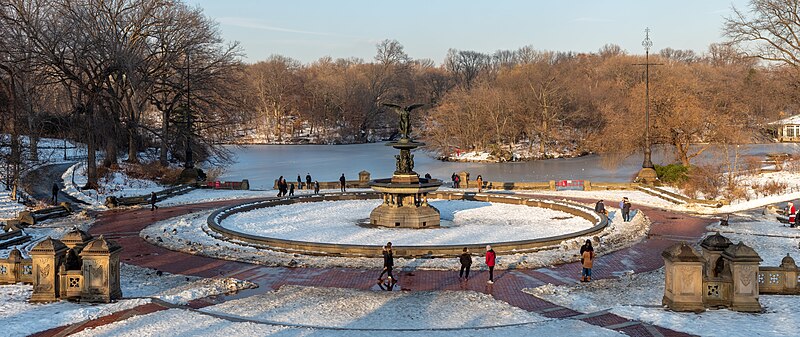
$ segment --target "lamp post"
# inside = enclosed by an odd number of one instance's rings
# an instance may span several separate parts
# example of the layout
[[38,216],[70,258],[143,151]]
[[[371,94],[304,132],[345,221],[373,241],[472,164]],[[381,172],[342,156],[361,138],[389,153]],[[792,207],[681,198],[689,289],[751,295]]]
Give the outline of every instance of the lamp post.
[[645,67],[646,102],[645,117],[645,135],[644,158],[642,165],[642,168],[637,176],[636,181],[646,183],[651,183],[657,180],[657,176],[651,158],[651,143],[649,129],[650,125],[649,120],[649,67],[652,65],[662,65],[649,62],[649,51],[653,44],[649,37],[650,28],[645,29],[646,36],[641,45],[645,48],[646,54],[646,59],[645,63],[636,65],[644,65]]

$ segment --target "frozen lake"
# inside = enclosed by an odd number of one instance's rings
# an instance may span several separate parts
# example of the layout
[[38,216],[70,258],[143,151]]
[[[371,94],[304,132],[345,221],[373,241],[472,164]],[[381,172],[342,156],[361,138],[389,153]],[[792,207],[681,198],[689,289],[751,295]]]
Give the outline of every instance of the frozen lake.
[[[370,171],[372,178],[390,177],[395,167],[395,157],[398,151],[381,143],[347,145],[254,145],[229,148],[235,153],[235,163],[228,167],[222,179],[227,180],[249,179],[252,189],[271,189],[275,179],[282,175],[290,182],[295,180],[299,173],[305,180],[306,173],[310,173],[316,181],[335,181],[343,172],[349,180],[356,180],[360,170]],[[415,171],[422,175],[429,172],[433,177],[449,181],[452,172],[468,171],[473,179],[480,174],[485,180],[500,181],[540,181],[574,179],[609,182],[630,182],[641,168],[642,154],[630,156],[614,168],[603,167],[603,157],[595,155],[566,159],[556,159],[507,163],[477,163],[443,162],[435,159],[422,150],[415,150]],[[797,144],[778,143],[774,144],[758,144],[741,146],[741,152],[748,155],[763,156],[768,153],[779,152],[796,153],[800,148]],[[672,163],[672,155],[656,149],[653,154],[653,163],[658,164]],[[703,160],[720,160],[722,155],[707,150],[703,155]]]

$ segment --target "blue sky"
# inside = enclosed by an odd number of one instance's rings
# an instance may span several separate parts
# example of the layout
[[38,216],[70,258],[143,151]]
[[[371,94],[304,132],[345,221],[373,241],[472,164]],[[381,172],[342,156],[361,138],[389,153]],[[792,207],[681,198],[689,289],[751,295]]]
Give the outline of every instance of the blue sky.
[[375,54],[375,45],[385,39],[397,39],[412,58],[427,58],[441,64],[449,48],[490,53],[500,49],[515,49],[527,45],[542,50],[593,52],[608,43],[618,44],[630,53],[644,54],[641,44],[646,26],[650,28],[654,52],[667,47],[705,52],[710,43],[723,41],[721,34],[723,18],[731,14],[731,5],[744,10],[747,6],[747,0],[587,1],[532,0],[528,1],[415,0],[393,1],[340,0],[336,1],[308,0],[187,0],[190,4],[202,7],[207,15],[217,21],[225,39],[239,41],[244,48],[247,62],[256,62],[276,53],[308,63],[324,56],[338,57],[356,57],[371,61]]

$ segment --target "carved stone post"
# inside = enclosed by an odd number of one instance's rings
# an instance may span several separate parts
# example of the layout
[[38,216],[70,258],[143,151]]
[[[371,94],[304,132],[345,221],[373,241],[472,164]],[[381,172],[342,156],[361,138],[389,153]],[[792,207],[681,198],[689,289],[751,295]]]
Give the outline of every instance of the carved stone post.
[[761,307],[758,298],[759,294],[758,279],[759,262],[762,261],[758,254],[751,248],[740,242],[738,244],[728,247],[724,252],[722,256],[726,259],[731,269],[733,281],[733,288],[731,306],[731,310],[747,312],[761,312]]
[[459,183],[459,187],[462,188],[469,188],[469,178],[470,176],[468,172],[464,171],[458,173],[459,179],[460,179]]
[[798,268],[793,258],[787,253],[787,256],[783,258],[780,266],[784,273],[785,277],[785,284],[784,288],[787,293],[798,293],[798,288],[797,284],[798,278]]
[[702,282],[702,273],[704,261],[702,257],[691,247],[684,243],[678,243],[668,248],[662,253],[665,263],[665,288],[662,303],[667,306],[672,310],[679,311],[691,311],[698,312],[706,310],[703,303]]
[[110,302],[115,299],[122,298],[122,293],[120,287],[120,262],[119,257],[122,247],[112,241],[106,240],[102,235],[97,239],[93,240],[86,245],[80,254],[83,261],[82,270],[84,286],[81,295],[81,300],[92,302]]
[[19,250],[15,248],[9,252],[9,256],[5,259],[0,259],[0,284],[14,284],[20,281],[20,277],[22,273],[22,266],[21,266],[23,259]]
[[363,170],[359,172],[359,180],[361,183],[365,183],[369,182],[371,174],[367,171],[365,170]]
[[62,241],[68,248],[74,250],[77,254],[82,250],[85,245],[93,239],[91,235],[79,229],[75,228],[63,236],[60,241]]
[[59,286],[58,271],[68,248],[60,241],[48,237],[31,249],[30,254],[32,259],[33,271],[33,291],[30,302],[49,302],[56,301],[60,293]]

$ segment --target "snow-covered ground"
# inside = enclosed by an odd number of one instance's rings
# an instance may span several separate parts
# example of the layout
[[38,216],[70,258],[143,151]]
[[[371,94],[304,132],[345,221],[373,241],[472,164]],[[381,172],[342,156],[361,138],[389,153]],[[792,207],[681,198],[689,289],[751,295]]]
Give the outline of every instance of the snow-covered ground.
[[580,335],[593,336],[620,336],[617,332],[574,320],[553,320],[520,309],[494,299],[489,295],[473,292],[385,292],[330,288],[316,288],[285,286],[276,291],[220,304],[195,311],[173,309],[163,312],[142,316],[81,332],[75,336],[140,336],[144,335],[241,336],[374,336],[378,335],[419,337],[426,336],[568,336]]
[[104,204],[106,197],[112,196],[121,197],[127,197],[144,195],[165,189],[166,187],[150,180],[138,179],[132,178],[121,172],[112,172],[109,176],[100,178],[98,182],[100,186],[97,190],[81,190],[80,187],[85,185],[88,180],[87,176],[85,163],[78,163],[66,170],[62,176],[65,188],[64,192],[97,208],[104,208]]
[[204,279],[164,273],[159,277],[154,270],[123,264],[120,269],[121,287],[124,298],[114,303],[104,304],[79,303],[64,301],[49,303],[29,303],[28,300],[33,290],[32,285],[19,284],[13,285],[0,285],[0,326],[4,326],[2,336],[26,336],[33,333],[100,317],[148,303],[154,298],[176,304],[184,304],[192,300],[252,287],[253,283],[231,279]]
[[381,204],[383,200],[351,200],[347,201],[328,201],[269,207],[234,214],[222,221],[221,226],[244,233],[289,240],[342,244],[380,244],[390,241],[396,245],[440,245],[494,243],[541,238],[571,233],[590,228],[595,225],[585,219],[560,211],[528,206],[457,200],[433,200],[429,203],[440,211],[442,227],[425,229],[370,227],[357,226],[358,222],[367,222],[371,211]]
[[[800,324],[800,318],[797,314],[797,308],[800,304],[800,296],[764,295],[760,296],[760,301],[765,311],[760,314],[751,314],[725,310],[709,310],[700,314],[672,312],[661,307],[661,300],[664,290],[664,268],[656,271],[628,276],[618,279],[601,280],[576,286],[561,286],[547,285],[524,291],[560,305],[583,312],[592,312],[609,309],[613,314],[684,332],[705,336],[780,336],[797,335],[797,328]],[[717,224],[709,226],[708,230],[718,230],[736,244],[741,241],[755,249],[763,259],[762,266],[778,266],[781,260],[788,252],[797,260],[800,256],[798,245],[800,238],[800,231],[783,226],[770,215],[760,215],[757,211],[742,214],[737,214],[731,220],[730,226],[722,227]]]
[[[207,228],[206,220],[211,211],[181,216],[155,223],[140,232],[140,236],[150,243],[178,251],[217,258],[255,263],[271,266],[325,267],[374,268],[381,265],[382,260],[377,258],[341,257],[328,257],[286,253],[271,250],[266,247],[254,247],[245,243],[226,241],[217,234]],[[632,245],[644,237],[649,229],[650,221],[640,212],[636,212],[631,222],[624,222],[617,216],[618,210],[611,210],[609,226],[599,234],[566,240],[559,245],[545,248],[537,252],[503,255],[498,257],[498,268],[536,268],[575,261],[579,259],[576,252],[586,239],[594,239],[599,238],[600,242],[596,244],[596,251],[601,254]],[[450,270],[459,268],[458,258],[440,258],[408,259],[398,258],[395,262],[396,268],[415,269],[446,269]],[[478,263],[479,257],[475,255],[473,267],[483,266]],[[511,227],[507,229],[513,233],[517,230]],[[375,244],[383,244],[382,240]],[[355,223],[351,227],[358,227]]]
[[11,199],[11,191],[0,191],[0,220],[5,220],[15,218],[18,212],[25,210],[25,206]]

